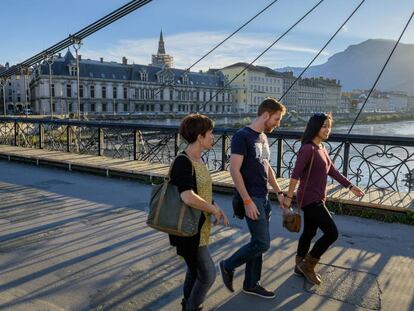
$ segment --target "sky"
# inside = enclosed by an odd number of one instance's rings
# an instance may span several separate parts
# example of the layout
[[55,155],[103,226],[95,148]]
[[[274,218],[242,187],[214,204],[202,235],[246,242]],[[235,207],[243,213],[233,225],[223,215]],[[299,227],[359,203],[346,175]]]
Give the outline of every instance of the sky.
[[[148,4],[85,39],[79,53],[85,58],[96,59],[103,57],[105,61],[120,61],[124,55],[130,63],[147,64],[151,63],[151,55],[157,52],[159,33],[162,28],[167,53],[173,56],[176,68],[188,68],[223,39],[274,0],[154,0]],[[23,61],[62,40],[128,2],[128,0],[1,0],[0,30],[2,34],[0,42],[0,64],[8,62],[12,65]],[[324,0],[315,10],[258,60],[254,64],[277,68],[288,66],[306,66],[331,36],[341,25],[362,0]],[[194,70],[223,67],[238,62],[251,62],[320,0],[278,0],[271,7],[195,67]],[[350,45],[360,43],[368,39],[397,39],[414,9],[414,0],[366,0],[351,20],[344,26],[336,37],[317,59],[315,64],[325,63],[331,55],[346,49]],[[412,21],[402,39],[402,43],[414,43],[414,21]]]

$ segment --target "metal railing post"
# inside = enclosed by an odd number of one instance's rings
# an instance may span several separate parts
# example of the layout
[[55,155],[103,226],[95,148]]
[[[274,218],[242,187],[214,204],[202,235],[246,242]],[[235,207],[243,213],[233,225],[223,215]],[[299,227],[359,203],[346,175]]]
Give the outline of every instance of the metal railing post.
[[71,127],[70,125],[67,125],[67,140],[66,151],[69,152],[71,151],[71,142],[72,138]]
[[18,146],[18,136],[19,128],[18,123],[16,120],[14,123],[14,146]]
[[276,173],[276,177],[279,178],[281,177],[282,173],[282,166],[283,148],[283,140],[282,138],[278,138],[277,141],[277,156]]
[[178,154],[180,142],[180,135],[177,131],[175,134],[174,147],[174,156],[177,156]]
[[344,150],[343,171],[343,175],[346,177],[348,177],[349,158],[350,150],[350,142],[348,141],[346,141],[344,145]]
[[98,128],[98,156],[103,156],[104,152],[104,130],[102,128]]
[[44,125],[45,124],[41,123],[39,125],[39,149],[43,149],[44,147]]
[[221,153],[222,151],[221,158],[221,169],[222,171],[226,170],[227,155],[228,143],[228,137],[226,133],[225,132],[222,136],[222,148]]

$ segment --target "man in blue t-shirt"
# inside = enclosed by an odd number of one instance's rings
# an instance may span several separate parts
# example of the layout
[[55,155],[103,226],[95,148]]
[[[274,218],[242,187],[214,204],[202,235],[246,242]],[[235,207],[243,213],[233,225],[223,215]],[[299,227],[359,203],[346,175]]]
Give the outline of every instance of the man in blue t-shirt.
[[283,194],[276,180],[275,174],[270,164],[270,151],[266,133],[270,133],[279,126],[286,109],[284,105],[271,97],[263,101],[258,109],[258,116],[250,125],[236,132],[232,139],[231,148],[230,169],[231,175],[237,190],[243,201],[245,209],[246,220],[251,236],[251,241],[236,252],[229,258],[220,262],[220,269],[224,284],[233,293],[233,281],[234,269],[246,263],[243,292],[266,298],[274,298],[275,294],[262,287],[259,283],[261,276],[263,253],[267,251],[270,245],[269,222],[271,211],[271,207],[268,197],[268,182],[277,194],[278,201],[282,207]]

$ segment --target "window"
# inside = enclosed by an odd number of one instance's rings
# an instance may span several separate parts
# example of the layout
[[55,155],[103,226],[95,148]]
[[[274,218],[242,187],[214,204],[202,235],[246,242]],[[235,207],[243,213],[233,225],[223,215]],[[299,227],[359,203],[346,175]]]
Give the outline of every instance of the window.
[[52,97],[55,97],[55,85],[53,84],[51,85]]
[[77,76],[77,68],[75,67],[70,67],[70,75],[73,76]]
[[82,85],[80,85],[79,88],[80,97],[83,98],[84,96],[84,86]]
[[115,85],[113,88],[113,98],[116,99],[117,97],[117,88]]
[[72,89],[70,84],[67,84],[66,87],[66,93],[67,97],[72,97]]
[[127,97],[128,93],[127,95],[127,89],[125,86],[123,89],[123,95],[124,99],[127,99],[128,95]]
[[80,105],[80,111],[83,112],[84,112],[84,105],[82,102]]
[[124,111],[127,112],[128,110],[128,104],[124,104]]
[[90,85],[90,96],[91,98],[95,98],[95,88],[93,84],[91,87]]
[[144,72],[140,72],[140,78],[142,81],[146,81],[148,80],[148,76],[147,72],[143,71]]
[[91,103],[90,106],[90,110],[91,112],[95,112],[95,103]]
[[106,103],[102,103],[102,112],[106,112],[107,110],[107,104]]
[[106,98],[106,86],[102,86],[102,98]]

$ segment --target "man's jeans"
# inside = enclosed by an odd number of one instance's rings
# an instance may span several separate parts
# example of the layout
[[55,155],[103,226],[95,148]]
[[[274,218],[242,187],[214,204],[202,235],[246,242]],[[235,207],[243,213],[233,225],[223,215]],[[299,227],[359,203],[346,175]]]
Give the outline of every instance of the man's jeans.
[[268,250],[270,246],[269,221],[271,214],[271,206],[269,200],[266,198],[260,198],[252,197],[253,201],[257,207],[260,214],[257,220],[253,220],[247,217],[245,217],[251,236],[251,241],[234,253],[231,257],[224,261],[224,268],[229,271],[232,271],[243,264],[246,264],[245,274],[245,278],[243,286],[246,289],[254,287],[260,280],[262,267],[262,254]]

